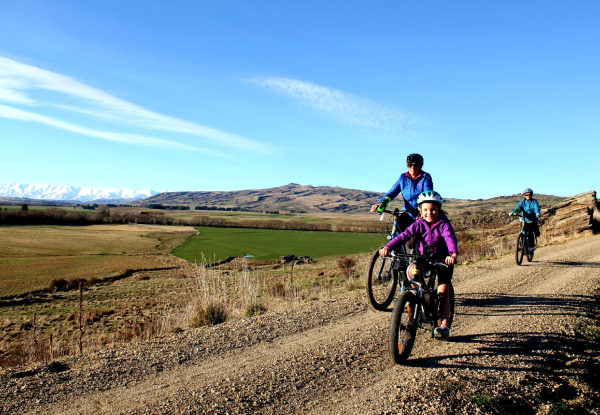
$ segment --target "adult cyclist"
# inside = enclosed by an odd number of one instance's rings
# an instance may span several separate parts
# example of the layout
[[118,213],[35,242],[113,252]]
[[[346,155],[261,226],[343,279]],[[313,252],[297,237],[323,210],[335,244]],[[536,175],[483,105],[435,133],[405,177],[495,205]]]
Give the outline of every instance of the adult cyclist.
[[518,212],[522,212],[524,218],[527,222],[527,224],[530,228],[529,237],[530,252],[534,252],[534,242],[533,233],[536,237],[540,236],[539,226],[538,222],[541,214],[539,204],[537,200],[533,198],[533,189],[527,188],[522,192],[523,198],[519,203],[516,208],[509,212],[509,216],[513,216]]
[[424,159],[420,154],[413,153],[408,155],[406,162],[408,171],[402,174],[397,181],[387,193],[375,204],[371,208],[371,212],[376,212],[379,207],[385,208],[389,203],[401,193],[404,200],[404,206],[402,210],[407,213],[401,215],[399,222],[400,232],[404,231],[410,225],[415,222],[418,214],[418,205],[417,201],[418,197],[421,193],[429,190],[433,190],[433,182],[430,174],[422,170]]

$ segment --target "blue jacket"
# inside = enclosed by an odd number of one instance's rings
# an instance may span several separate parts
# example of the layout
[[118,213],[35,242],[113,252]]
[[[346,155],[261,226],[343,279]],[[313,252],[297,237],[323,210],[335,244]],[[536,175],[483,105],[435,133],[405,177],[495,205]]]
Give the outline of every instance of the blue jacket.
[[540,209],[538,201],[532,198],[532,200],[522,199],[517,206],[511,213],[515,213],[519,208],[523,212],[523,216],[527,219],[531,221],[537,221],[537,217],[541,214]]
[[[415,180],[411,180],[407,175],[407,173],[403,173],[394,185],[377,203],[381,203],[388,196],[392,201],[401,191],[404,201],[404,205],[403,210],[410,211],[418,208],[417,199],[419,194],[428,190],[433,190],[433,186],[432,179],[429,173],[422,171],[419,178]],[[412,217],[416,219],[416,214],[409,213]]]

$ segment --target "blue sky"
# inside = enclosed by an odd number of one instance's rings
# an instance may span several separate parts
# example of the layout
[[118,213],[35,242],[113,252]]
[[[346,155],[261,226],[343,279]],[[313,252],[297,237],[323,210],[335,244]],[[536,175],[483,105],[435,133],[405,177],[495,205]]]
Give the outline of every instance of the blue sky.
[[334,186],[386,192],[404,170],[407,153],[421,152],[436,189],[445,197],[475,199],[514,194],[529,186],[539,193],[567,196],[594,189],[600,191],[600,170],[596,165],[600,148],[600,1],[430,1],[426,2],[386,1],[157,1],[3,0],[0,4],[0,137],[3,156],[0,165],[0,182],[165,190],[234,190],[273,187],[291,183]]

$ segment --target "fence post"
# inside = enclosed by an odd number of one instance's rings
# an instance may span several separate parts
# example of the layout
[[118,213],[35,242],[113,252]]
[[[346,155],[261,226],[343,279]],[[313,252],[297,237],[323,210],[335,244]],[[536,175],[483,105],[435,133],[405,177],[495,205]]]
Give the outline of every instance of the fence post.
[[79,281],[79,353],[82,354],[82,350],[83,346],[82,342],[83,332],[83,321],[82,310],[83,292],[83,288],[82,283],[83,282]]

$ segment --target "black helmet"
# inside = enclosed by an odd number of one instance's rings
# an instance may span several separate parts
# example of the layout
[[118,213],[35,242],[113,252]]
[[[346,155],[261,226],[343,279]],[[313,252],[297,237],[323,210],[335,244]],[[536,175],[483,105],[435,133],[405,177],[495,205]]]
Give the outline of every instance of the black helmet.
[[409,154],[407,157],[407,164],[411,164],[412,163],[422,166],[424,162],[423,158],[420,154],[412,153],[414,154]]

